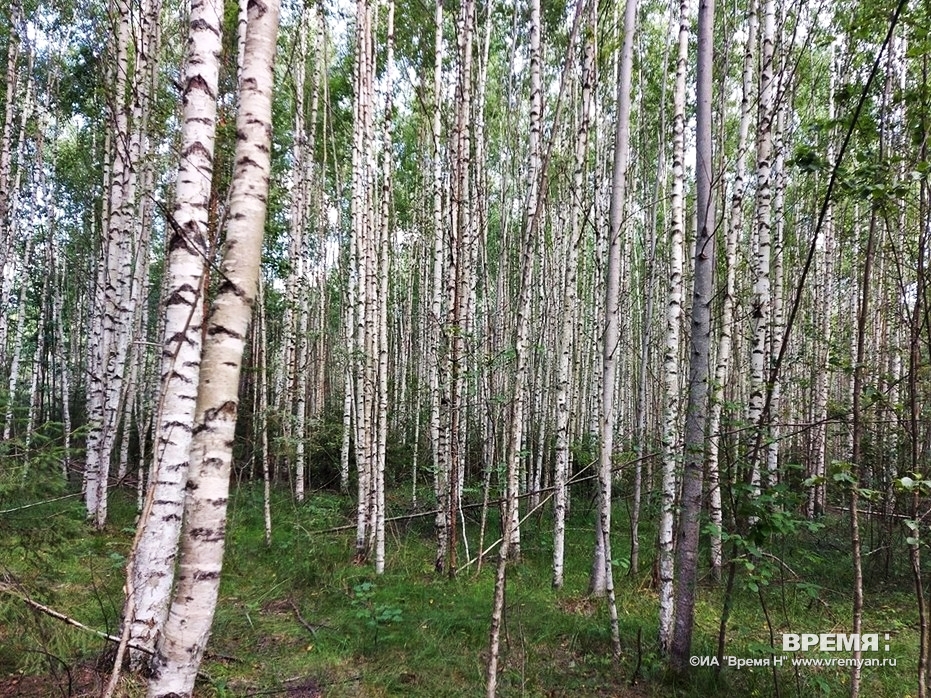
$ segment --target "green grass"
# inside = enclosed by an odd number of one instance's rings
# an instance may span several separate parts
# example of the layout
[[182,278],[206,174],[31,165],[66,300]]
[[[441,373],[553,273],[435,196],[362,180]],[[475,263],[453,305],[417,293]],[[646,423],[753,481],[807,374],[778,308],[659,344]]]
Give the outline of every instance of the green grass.
[[[273,545],[267,549],[263,541],[260,488],[242,486],[232,496],[227,554],[214,629],[198,690],[200,696],[246,696],[315,684],[328,696],[481,696],[493,589],[494,555],[478,575],[473,565],[452,581],[434,574],[431,517],[389,527],[386,574],[376,577],[369,566],[352,564],[354,531],[314,533],[353,521],[350,501],[329,493],[315,494],[299,506],[285,493],[275,493]],[[616,585],[624,654],[618,667],[611,662],[608,617],[604,602],[586,597],[593,514],[578,498],[567,531],[566,587],[556,592],[550,587],[551,533],[548,514],[529,520],[522,533],[523,562],[509,570],[500,696],[776,696],[772,669],[698,667],[684,678],[668,677],[655,647],[657,600],[650,583],[653,530],[642,530],[645,563],[637,575],[626,575],[618,568]],[[129,493],[115,493],[108,530],[94,534],[84,525],[80,503],[68,500],[0,518],[0,546],[4,583],[93,627],[116,633],[125,558],[135,509]],[[821,531],[772,539],[753,576],[740,566],[725,654],[743,658],[770,656],[770,634],[761,600],[765,603],[779,648],[782,632],[849,632],[849,564],[846,551],[846,523],[838,518]],[[899,552],[890,570],[869,569],[864,631],[890,633],[890,652],[877,655],[897,658],[897,667],[863,668],[863,695],[902,698],[915,686],[917,627],[911,584]],[[13,595],[0,594],[0,678],[15,672],[50,674],[101,655],[103,641],[31,610]],[[849,670],[823,667],[794,670],[788,663],[776,672],[781,696],[844,696]],[[694,639],[694,654],[714,655],[724,588],[702,579]],[[619,502],[615,522],[617,555],[627,555],[625,508]],[[469,542],[473,552],[477,542],[476,522],[469,522]],[[391,508],[402,511],[405,502],[396,495]]]

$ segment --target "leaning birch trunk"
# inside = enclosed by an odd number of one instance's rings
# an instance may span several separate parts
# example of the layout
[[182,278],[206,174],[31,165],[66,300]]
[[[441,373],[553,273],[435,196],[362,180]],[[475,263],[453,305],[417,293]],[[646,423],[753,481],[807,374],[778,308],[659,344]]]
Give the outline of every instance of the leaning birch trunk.
[[[487,308],[489,304],[488,293],[484,293],[481,302],[474,294],[475,289],[479,284],[479,270],[487,265],[489,190],[487,163],[487,142],[485,116],[489,59],[493,22],[489,21],[495,6],[491,0],[485,4],[485,21],[477,72],[477,80],[474,99],[474,169],[475,173],[472,200],[475,204],[474,229],[475,234],[473,276],[473,300],[470,319],[473,323],[475,333],[480,334],[478,318],[480,314],[479,307]],[[489,424],[487,416],[487,395],[483,395],[488,386],[486,375],[490,372],[482,361],[482,366],[476,379],[477,404],[482,406],[473,416],[478,422],[483,463],[482,492],[483,501],[480,518],[477,558],[477,573],[481,570],[491,470],[493,462]],[[483,353],[490,338],[486,330],[478,349]],[[485,273],[483,280],[484,288],[490,291],[490,283]]]
[[270,169],[273,68],[279,13],[278,0],[250,1],[233,176],[225,248],[221,269],[223,281],[210,309],[204,346],[187,491],[177,583],[169,614],[152,663],[152,674],[148,688],[148,698],[191,695],[197,671],[208,641],[218,593],[224,548],[232,449],[238,406],[238,392],[243,352],[256,294],[267,205]]
[[681,439],[679,425],[680,380],[679,351],[682,317],[684,225],[684,162],[686,78],[689,31],[690,23],[688,1],[680,2],[677,64],[674,92],[673,141],[673,184],[671,200],[671,228],[668,297],[666,312],[666,339],[663,370],[664,380],[664,406],[662,440],[663,456],[658,562],[659,578],[659,643],[662,652],[667,652],[670,644],[674,611],[673,591],[674,545],[674,525],[677,485],[676,473]]
[[542,203],[540,192],[544,176],[542,157],[542,119],[543,113],[541,33],[542,29],[540,0],[532,0],[530,7],[530,79],[531,101],[529,119],[529,164],[528,187],[521,256],[521,272],[517,313],[515,348],[515,373],[507,453],[507,509],[510,519],[504,528],[509,538],[508,558],[520,560],[520,539],[518,485],[521,457],[524,441],[524,417],[528,369],[532,279],[534,266],[535,236],[540,227],[541,207]]
[[160,398],[156,410],[154,460],[138,543],[130,563],[125,617],[131,620],[130,643],[135,649],[130,650],[131,666],[139,670],[152,650],[167,615],[181,523],[200,370],[203,316],[203,285],[209,236],[208,225],[217,107],[216,102],[221,46],[222,1],[206,0],[194,4],[189,21],[189,46],[183,96],[183,130],[174,209],[169,230],[165,296]]
[[714,292],[715,240],[712,186],[712,47],[714,0],[705,0],[699,5],[698,18],[696,94],[696,190],[697,226],[693,259],[694,273],[689,360],[688,400],[685,419],[681,506],[676,554],[675,622],[670,649],[671,668],[676,671],[684,671],[690,653],[696,594],[699,531],[702,499],[705,434],[707,425],[711,332],[711,306]]
[[526,394],[530,331],[531,291],[533,275],[536,231],[540,228],[541,205],[540,188],[544,176],[541,148],[543,121],[542,51],[540,34],[543,28],[540,16],[540,0],[530,2],[530,111],[529,166],[526,206],[520,264],[520,281],[515,342],[514,383],[507,451],[507,511],[510,518],[503,528],[509,537],[508,558],[520,560],[520,506],[518,498],[520,465],[524,441],[524,412],[526,405]]

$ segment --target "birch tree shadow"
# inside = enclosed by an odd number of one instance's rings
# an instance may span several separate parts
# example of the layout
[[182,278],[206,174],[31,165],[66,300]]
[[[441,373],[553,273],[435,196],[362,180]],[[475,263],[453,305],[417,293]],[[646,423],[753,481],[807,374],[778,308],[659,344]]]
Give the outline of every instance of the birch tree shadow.
[[90,665],[79,665],[74,667],[66,667],[67,670],[45,675],[16,675],[0,678],[0,698],[50,698],[54,697],[79,698],[98,696],[101,688],[101,675]]
[[323,693],[318,683],[312,679],[307,679],[298,685],[289,687],[286,695],[290,698],[321,698]]

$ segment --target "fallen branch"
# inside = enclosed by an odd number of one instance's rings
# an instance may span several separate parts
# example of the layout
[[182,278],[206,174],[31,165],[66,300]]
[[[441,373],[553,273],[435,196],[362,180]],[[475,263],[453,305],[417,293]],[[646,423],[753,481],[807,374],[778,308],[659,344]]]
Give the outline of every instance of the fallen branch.
[[321,624],[311,624],[303,618],[298,608],[292,599],[288,598],[288,602],[292,609],[298,622],[311,633],[316,640],[317,634],[317,628],[332,629],[331,627]]
[[211,650],[206,650],[204,654],[205,659],[213,661],[222,661],[238,663],[243,663],[244,661],[242,658],[234,656],[210,651]]
[[4,515],[28,509],[50,503],[52,503],[80,496],[82,492],[76,492],[54,498],[43,500],[4,510],[0,510],[0,515]]
[[[121,638],[90,627],[75,619],[38,602],[7,584],[0,582],[0,593],[6,593],[19,599],[28,606],[49,616],[72,626],[93,634],[110,642],[119,643]],[[153,654],[149,649],[131,644],[128,646],[147,654]]]

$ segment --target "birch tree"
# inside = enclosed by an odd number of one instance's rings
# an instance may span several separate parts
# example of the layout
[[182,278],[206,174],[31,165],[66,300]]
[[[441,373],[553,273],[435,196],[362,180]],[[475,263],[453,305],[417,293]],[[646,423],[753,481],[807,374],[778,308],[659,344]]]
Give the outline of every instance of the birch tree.
[[704,0],[699,4],[696,89],[696,200],[698,225],[693,256],[694,273],[689,360],[689,388],[684,435],[684,465],[679,528],[676,555],[675,620],[670,652],[670,664],[675,671],[685,670],[690,654],[696,592],[699,534],[708,407],[711,319],[715,254],[714,210],[711,196],[713,176],[711,106],[712,92],[714,0]]
[[658,568],[659,572],[659,642],[662,650],[667,652],[670,644],[674,610],[673,604],[674,526],[677,486],[676,470],[680,459],[679,410],[679,364],[682,305],[684,228],[684,139],[687,57],[689,26],[688,2],[682,1],[679,10],[678,48],[674,89],[673,140],[673,184],[670,205],[671,213],[669,277],[666,316],[666,338],[663,366],[664,381],[662,498],[659,528]]
[[[824,513],[825,503],[828,450],[828,408],[831,341],[833,333],[835,243],[833,202],[828,201],[821,233],[817,242],[817,274],[815,285],[817,296],[824,301],[815,308],[818,336],[815,351],[813,411],[812,416],[814,422],[809,470],[810,485],[806,505],[806,513],[810,520]],[[835,119],[834,106],[835,60],[831,50],[828,65],[829,80],[827,114],[831,123]],[[834,163],[835,151],[833,134],[829,134],[827,150],[827,163]]]
[[[7,56],[5,76],[5,89],[3,129],[0,133],[0,269],[5,269],[15,248],[14,244],[16,191],[18,187],[13,172],[14,157],[22,142],[27,113],[31,106],[28,87],[24,101],[19,101],[20,70],[19,61],[23,49],[21,33],[22,9],[20,3],[15,0],[9,5]],[[5,305],[12,289],[14,274],[3,274],[0,280],[0,296],[5,306],[0,310],[0,365],[5,367],[8,359],[7,350],[10,314]],[[15,116],[19,110],[22,127],[15,129]],[[5,431],[11,428],[7,417],[4,426]],[[8,399],[12,405],[13,395],[9,394]],[[31,84],[31,76],[27,83]]]
[[307,370],[306,361],[307,330],[306,265],[306,229],[308,222],[308,200],[310,196],[310,163],[312,158],[307,136],[305,96],[310,11],[306,7],[301,13],[296,36],[297,48],[293,65],[294,113],[291,184],[289,261],[290,271],[286,284],[286,301],[284,331],[284,367],[286,377],[282,400],[285,411],[286,436],[293,426],[291,436],[294,446],[294,494],[298,502],[304,501],[306,468],[305,447],[306,391]]
[[376,458],[373,475],[374,481],[374,565],[376,574],[384,574],[385,562],[385,472],[388,429],[388,304],[391,245],[390,241],[392,193],[392,176],[394,167],[393,146],[393,73],[395,69],[394,58],[394,0],[387,0],[387,12],[386,23],[387,35],[386,46],[384,102],[382,118],[381,167],[381,196],[377,222],[378,228],[377,309],[376,316],[377,378],[375,408],[375,450]]
[[611,177],[607,260],[605,276],[604,307],[604,328],[600,345],[602,365],[599,420],[598,505],[599,515],[596,519],[594,552],[589,587],[590,593],[609,596],[609,608],[614,609],[612,563],[610,545],[614,436],[616,423],[615,396],[617,357],[619,352],[620,276],[624,210],[627,191],[627,171],[630,159],[630,132],[631,90],[637,6],[637,0],[626,0],[618,78],[613,167]]
[[519,280],[514,345],[515,361],[512,398],[509,417],[510,423],[506,453],[507,463],[507,482],[505,490],[508,503],[505,509],[508,519],[502,528],[509,541],[507,555],[514,560],[520,560],[519,491],[519,480],[524,437],[526,398],[528,376],[531,299],[536,237],[542,216],[540,194],[543,174],[542,149],[542,120],[543,116],[541,22],[540,0],[532,0],[530,7],[529,43],[530,63],[530,99],[527,186],[520,242]]
[[115,83],[111,126],[113,131],[111,164],[105,181],[108,188],[104,216],[104,234],[98,258],[95,286],[95,311],[92,317],[87,395],[88,434],[86,448],[85,499],[88,518],[97,529],[106,523],[108,483],[111,457],[120,425],[121,408],[126,395],[127,362],[140,289],[132,283],[137,256],[147,254],[143,244],[135,244],[141,232],[138,227],[139,167],[145,152],[145,117],[148,75],[154,64],[155,38],[160,4],[156,1],[142,3],[137,14],[128,2],[116,1],[114,60]]
[[723,520],[720,475],[720,430],[725,390],[731,366],[737,265],[737,244],[743,232],[743,207],[746,184],[746,163],[748,135],[751,118],[752,84],[758,23],[756,0],[751,0],[748,13],[742,73],[740,116],[734,168],[734,178],[729,205],[725,245],[725,261],[726,267],[717,354],[708,421],[708,466],[710,517],[714,529],[711,535],[710,548],[712,574],[716,579],[720,578],[722,563],[722,534]]
[[393,165],[390,152],[390,98],[385,109],[381,144],[375,143],[375,67],[374,30],[376,7],[368,0],[358,0],[356,23],[356,59],[354,75],[351,227],[352,268],[350,282],[355,326],[354,347],[354,428],[358,487],[356,538],[356,560],[363,561],[375,554],[377,572],[381,572],[384,564],[383,489],[387,419],[387,334],[386,330],[389,262],[388,209],[381,207],[375,192],[380,172],[377,163],[379,148],[384,158],[381,174],[388,173],[381,190],[382,197],[390,195],[390,172]]
[[530,0],[530,76],[531,90],[528,179],[520,254],[520,279],[515,338],[515,371],[510,416],[511,420],[506,454],[507,462],[505,494],[505,505],[502,509],[502,535],[496,571],[494,599],[489,644],[489,655],[486,667],[486,697],[493,698],[497,692],[500,631],[503,620],[506,574],[509,559],[518,560],[520,553],[518,482],[524,423],[525,392],[527,377],[529,322],[534,239],[539,223],[539,196],[542,175],[541,130],[543,102],[541,79],[541,0]]
[[203,323],[205,265],[208,253],[209,229],[209,207],[214,166],[215,133],[221,44],[222,1],[202,0],[193,4],[188,24],[188,50],[182,97],[181,157],[176,178],[175,205],[169,224],[159,398],[155,419],[155,448],[150,484],[136,547],[130,559],[125,617],[130,625],[131,665],[138,670],[146,659],[145,650],[153,650],[167,614],[184,504],[184,487],[187,478],[200,372]]
[[443,0],[436,0],[434,7],[434,41],[433,98],[431,121],[432,151],[432,178],[431,182],[433,247],[432,252],[431,296],[429,313],[428,346],[429,357],[428,386],[430,393],[430,410],[429,427],[435,473],[434,478],[434,493],[438,503],[434,528],[437,542],[437,548],[434,566],[438,573],[444,569],[448,546],[448,521],[446,501],[448,470],[448,463],[445,428],[442,423],[442,388],[440,384],[440,376],[445,359],[440,345],[444,306],[443,275],[446,253],[443,211],[443,161],[441,145],[442,111],[442,87],[444,53],[443,30]]
[[208,315],[197,400],[177,580],[167,620],[152,662],[148,698],[166,698],[173,695],[190,696],[209,635],[217,599],[224,548],[232,448],[237,415],[240,369],[253,306],[256,297],[270,175],[272,85],[279,12],[278,0],[250,2],[240,94],[234,174],[230,198],[225,247],[220,268],[222,283]]
[[459,510],[464,462],[464,410],[462,405],[464,392],[463,363],[465,348],[465,335],[468,331],[469,299],[473,241],[472,220],[472,203],[470,194],[471,122],[471,95],[473,67],[475,7],[473,2],[465,2],[461,8],[458,26],[457,50],[459,63],[456,90],[456,108],[450,146],[451,173],[449,187],[449,234],[450,248],[446,258],[449,265],[445,279],[446,311],[444,344],[446,349],[443,378],[445,410],[441,445],[445,447],[444,470],[445,491],[439,494],[445,506],[447,545],[447,560],[442,566],[450,576],[455,576],[457,564],[458,527],[457,516]]
[[569,220],[565,244],[565,266],[561,324],[559,338],[559,359],[556,382],[556,448],[554,470],[554,527],[553,586],[558,589],[563,583],[563,567],[567,497],[567,482],[570,463],[569,428],[572,392],[570,386],[573,375],[572,357],[575,341],[573,334],[575,327],[574,317],[578,294],[578,255],[582,243],[583,223],[582,215],[584,197],[583,188],[588,150],[588,140],[592,114],[592,93],[594,77],[594,40],[596,3],[592,3],[591,15],[592,23],[586,36],[580,79],[581,105],[576,137]]
[[[0,260],[5,265],[10,242],[10,224],[13,220],[9,216],[13,195],[11,184],[12,157],[14,152],[14,129],[17,100],[17,89],[19,82],[19,60],[21,53],[21,38],[20,34],[22,18],[21,3],[17,0],[12,0],[8,7],[9,33],[7,47],[7,61],[5,73],[5,96],[3,128],[0,134],[0,250]],[[6,336],[4,331],[0,336],[0,355],[5,354]],[[6,312],[0,314],[0,320],[5,328]]]
[[750,449],[751,482],[757,495],[762,479],[761,468],[766,436],[769,432],[768,425],[762,422],[770,416],[764,413],[766,398],[766,377],[772,304],[771,293],[772,221],[773,131],[775,108],[774,50],[775,28],[775,0],[764,0],[762,7],[758,117],[756,151],[756,193],[752,267],[753,275],[752,341],[750,359],[750,380],[747,422],[754,427]]

